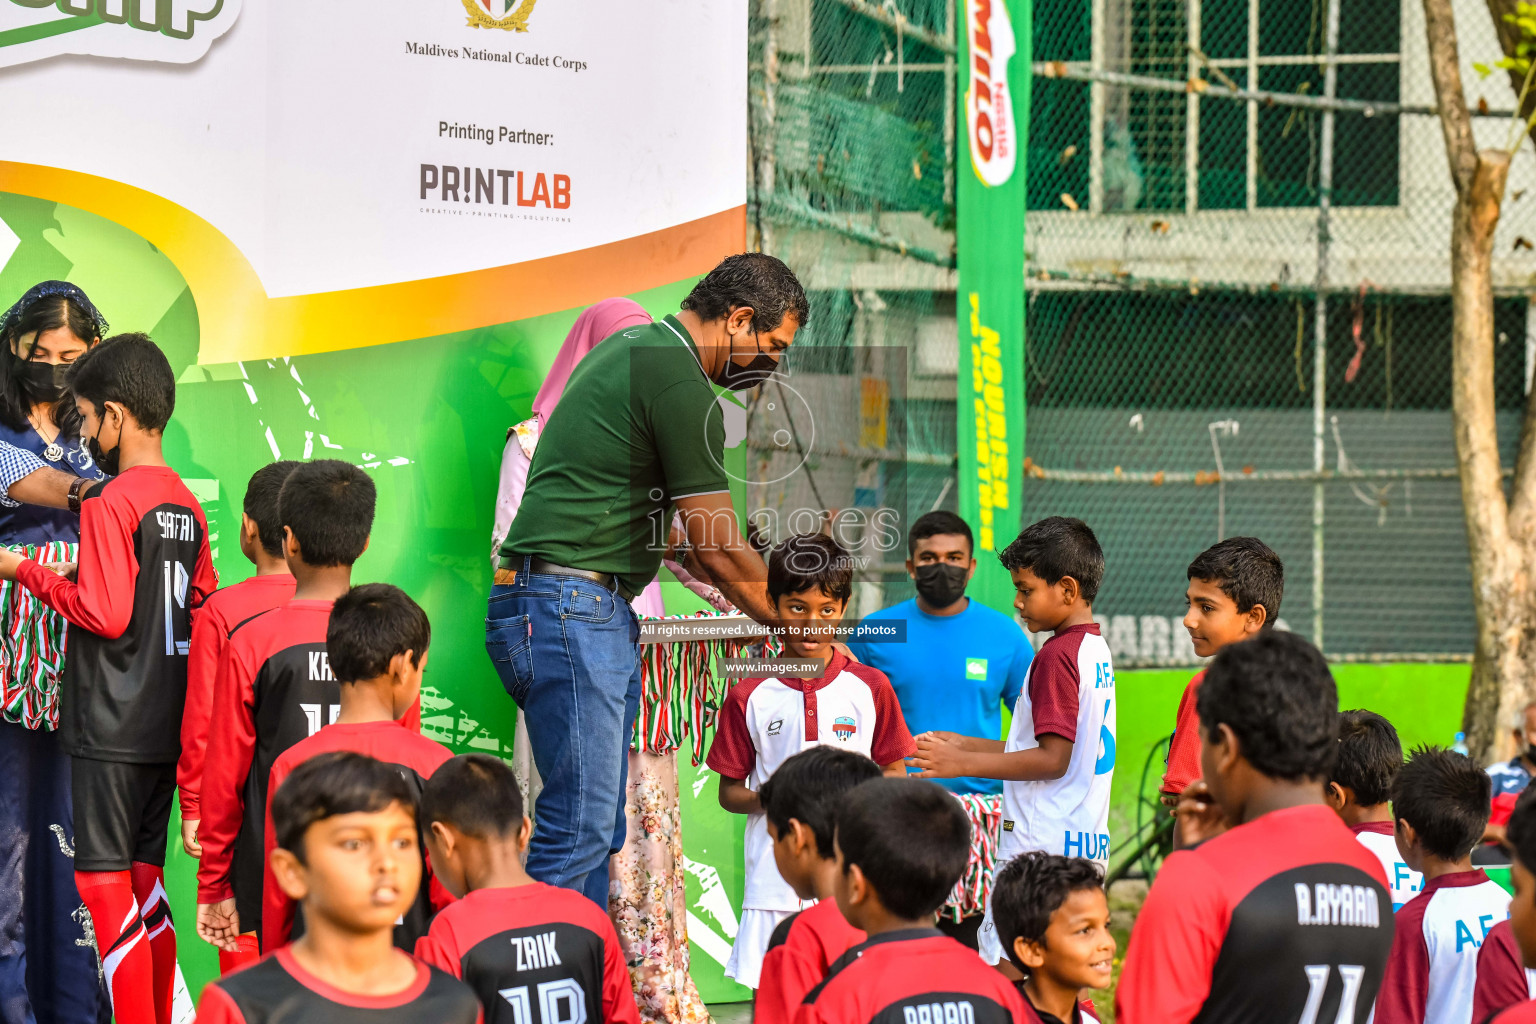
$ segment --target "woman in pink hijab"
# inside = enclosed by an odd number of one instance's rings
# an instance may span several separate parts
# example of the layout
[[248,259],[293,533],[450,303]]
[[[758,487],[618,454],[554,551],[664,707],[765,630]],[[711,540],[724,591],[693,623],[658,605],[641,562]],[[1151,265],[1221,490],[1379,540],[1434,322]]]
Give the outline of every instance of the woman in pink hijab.
[[[578,316],[560,349],[533,403],[533,416],[509,429],[503,456],[493,529],[491,559],[494,569],[499,551],[519,507],[525,490],[527,475],[540,433],[554,409],[579,361],[601,341],[629,327],[650,324],[653,320],[637,302],[624,298],[609,298],[589,307]],[[638,598],[634,610],[641,615],[657,615],[660,611],[642,610]]]
[[[688,973],[689,965],[676,758],[630,751],[626,801],[631,823],[624,848],[611,859],[610,909],[627,962],[637,966],[636,997],[642,1018],[650,1024],[706,1024],[709,1015]],[[652,318],[637,303],[625,298],[610,298],[588,308],[577,317],[533,403],[533,416],[510,429],[502,461],[491,552],[492,567],[523,498],[529,468],[542,430],[580,360],[600,342],[630,327],[652,323]],[[518,718],[513,767],[529,798],[529,810],[541,787],[522,715]],[[691,590],[722,612],[732,608],[715,588],[699,582],[669,560],[664,564]],[[639,617],[661,617],[665,612],[658,580],[653,580],[631,604]]]

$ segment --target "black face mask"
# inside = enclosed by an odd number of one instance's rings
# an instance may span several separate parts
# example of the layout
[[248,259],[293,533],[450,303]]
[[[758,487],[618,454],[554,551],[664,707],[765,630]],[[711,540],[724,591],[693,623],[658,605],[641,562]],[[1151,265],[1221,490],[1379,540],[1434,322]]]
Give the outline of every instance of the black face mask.
[[1536,746],[1528,745],[1525,749],[1524,756],[1527,760],[1533,763],[1536,763]]
[[939,608],[948,607],[960,599],[964,594],[967,583],[968,569],[962,566],[936,562],[917,566],[914,571],[915,583],[918,593],[929,605]]
[[104,427],[104,419],[98,428],[97,435],[86,440],[86,445],[88,452],[95,463],[107,476],[115,476],[119,473],[120,442],[109,451],[102,450],[99,438],[101,431]]
[[22,362],[17,373],[26,396],[34,402],[48,402],[55,401],[62,395],[69,366],[68,364],[54,364],[32,361]]
[[[734,343],[722,368],[712,379],[715,383],[732,391],[746,390],[764,383],[777,370],[778,362],[773,357],[761,352],[761,344],[759,340],[758,345],[758,354],[746,365],[736,364],[731,357],[735,354]],[[758,337],[754,331],[754,338]]]

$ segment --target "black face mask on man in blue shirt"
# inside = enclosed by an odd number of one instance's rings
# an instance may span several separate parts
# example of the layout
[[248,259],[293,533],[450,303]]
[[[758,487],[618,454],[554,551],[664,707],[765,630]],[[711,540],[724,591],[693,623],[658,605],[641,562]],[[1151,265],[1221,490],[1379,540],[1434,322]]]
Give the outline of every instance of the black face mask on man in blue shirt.
[[968,569],[963,566],[937,562],[917,566],[913,573],[918,594],[931,606],[942,608],[953,604],[963,596],[968,580]]

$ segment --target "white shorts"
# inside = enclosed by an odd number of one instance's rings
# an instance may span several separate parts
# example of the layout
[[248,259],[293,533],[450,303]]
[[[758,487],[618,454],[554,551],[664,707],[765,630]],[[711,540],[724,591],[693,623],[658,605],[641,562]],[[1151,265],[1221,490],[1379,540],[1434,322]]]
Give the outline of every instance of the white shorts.
[[1009,960],[1001,944],[992,916],[991,899],[989,897],[983,920],[978,930],[978,953],[986,964],[993,965]]
[[724,969],[725,975],[752,989],[758,988],[763,960],[773,933],[777,925],[796,911],[745,909],[741,912],[738,930],[731,954]]

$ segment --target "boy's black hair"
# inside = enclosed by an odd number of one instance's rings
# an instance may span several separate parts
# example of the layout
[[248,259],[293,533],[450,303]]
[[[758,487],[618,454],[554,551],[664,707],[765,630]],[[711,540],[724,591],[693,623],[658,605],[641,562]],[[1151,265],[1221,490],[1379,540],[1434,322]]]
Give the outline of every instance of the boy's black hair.
[[851,557],[834,539],[823,533],[793,535],[773,549],[768,559],[767,588],[771,600],[776,601],[783,595],[802,592],[819,587],[826,596],[846,601],[851,597],[853,569]]
[[1412,826],[1423,849],[1431,855],[1447,861],[1455,861],[1467,856],[1483,836],[1491,813],[1491,778],[1469,757],[1445,748],[1422,746],[1413,750],[1390,787],[1393,817]]
[[109,400],[123,405],[142,429],[151,432],[163,431],[173,412],[175,404],[175,376],[164,354],[145,333],[126,333],[114,336],[89,349],[72,364],[67,377],[68,386],[73,394],[90,402],[99,414]]
[[1506,841],[1513,849],[1515,856],[1528,871],[1536,872],[1536,787],[1528,787],[1519,797],[1506,827]]
[[966,540],[968,551],[974,551],[974,540],[972,530],[964,520],[954,513],[946,510],[935,510],[924,514],[915,521],[909,531],[908,537],[909,555],[914,554],[918,541],[939,535],[962,535]]
[[419,666],[430,645],[431,631],[428,618],[420,606],[398,587],[383,582],[355,586],[334,602],[326,632],[326,646],[330,669],[338,682],[346,684],[377,677],[388,671],[390,662],[395,656],[411,652],[413,666]]
[[882,769],[869,758],[854,751],[826,745],[818,745],[799,752],[786,760],[760,788],[759,797],[767,819],[781,835],[789,829],[792,818],[808,826],[814,834],[818,854],[827,860],[834,857],[834,825],[837,812],[847,792],[864,782],[880,777]]
[[998,555],[1003,567],[1010,571],[1028,569],[1050,586],[1069,576],[1076,580],[1084,602],[1092,605],[1102,580],[1105,566],[1103,551],[1092,530],[1080,519],[1052,515],[1029,526]]
[[1372,806],[1386,803],[1390,798],[1392,783],[1403,763],[1403,752],[1398,735],[1393,725],[1382,716],[1367,710],[1358,709],[1339,712],[1338,753],[1331,781],[1352,791],[1357,805]]
[[1260,540],[1252,537],[1232,537],[1219,542],[1198,555],[1188,566],[1186,577],[1216,584],[1223,593],[1234,602],[1240,614],[1245,614],[1255,606],[1263,606],[1266,612],[1265,626],[1273,626],[1278,618],[1284,587],[1283,563],[1277,554]]
[[286,460],[271,463],[257,470],[250,479],[243,501],[243,513],[256,524],[260,546],[269,556],[280,558],[283,554],[284,537],[279,507],[279,498],[283,484],[294,469],[300,465],[298,461]]
[[992,891],[992,914],[998,937],[1009,957],[1020,970],[1027,970],[1014,953],[1015,939],[1043,943],[1052,915],[1074,891],[1103,888],[1104,880],[1103,871],[1095,862],[1081,858],[1071,858],[1035,850],[1026,852],[1009,861],[997,871]]
[[381,811],[397,802],[414,815],[416,811],[416,794],[399,769],[367,756],[352,751],[337,751],[318,755],[304,762],[285,779],[272,799],[272,814],[277,846],[293,853],[301,863],[306,863],[302,839],[309,827],[322,820],[343,814]]
[[435,820],[448,825],[467,835],[479,838],[503,838],[517,834],[524,817],[524,804],[522,794],[512,770],[498,758],[486,754],[475,753],[456,756],[439,766],[424,785],[419,819],[425,832]]
[[305,564],[316,567],[351,566],[365,550],[375,513],[376,489],[371,477],[357,466],[338,460],[318,460],[300,465],[290,473],[282,488],[279,500],[281,523],[293,532]]
[[971,828],[961,804],[946,790],[930,781],[883,777],[864,782],[847,793],[836,819],[836,843],[842,855],[844,871],[857,864],[886,909],[904,919],[922,919],[942,906],[964,871],[969,857]]
[[1245,642],[1224,647],[1210,663],[1198,692],[1197,707],[1200,722],[1213,737],[1219,725],[1226,724],[1238,739],[1243,757],[1259,772],[1269,777],[1294,781],[1330,778],[1338,748],[1337,693],[1335,683],[1321,652],[1297,634],[1266,629]]
[[794,313],[799,327],[806,327],[810,316],[809,303],[802,286],[790,268],[777,258],[761,252],[746,252],[727,257],[695,285],[679,308],[696,313],[705,322],[728,317],[734,308],[747,307],[753,310],[751,329],[761,332],[769,332],[779,327],[786,315]]

